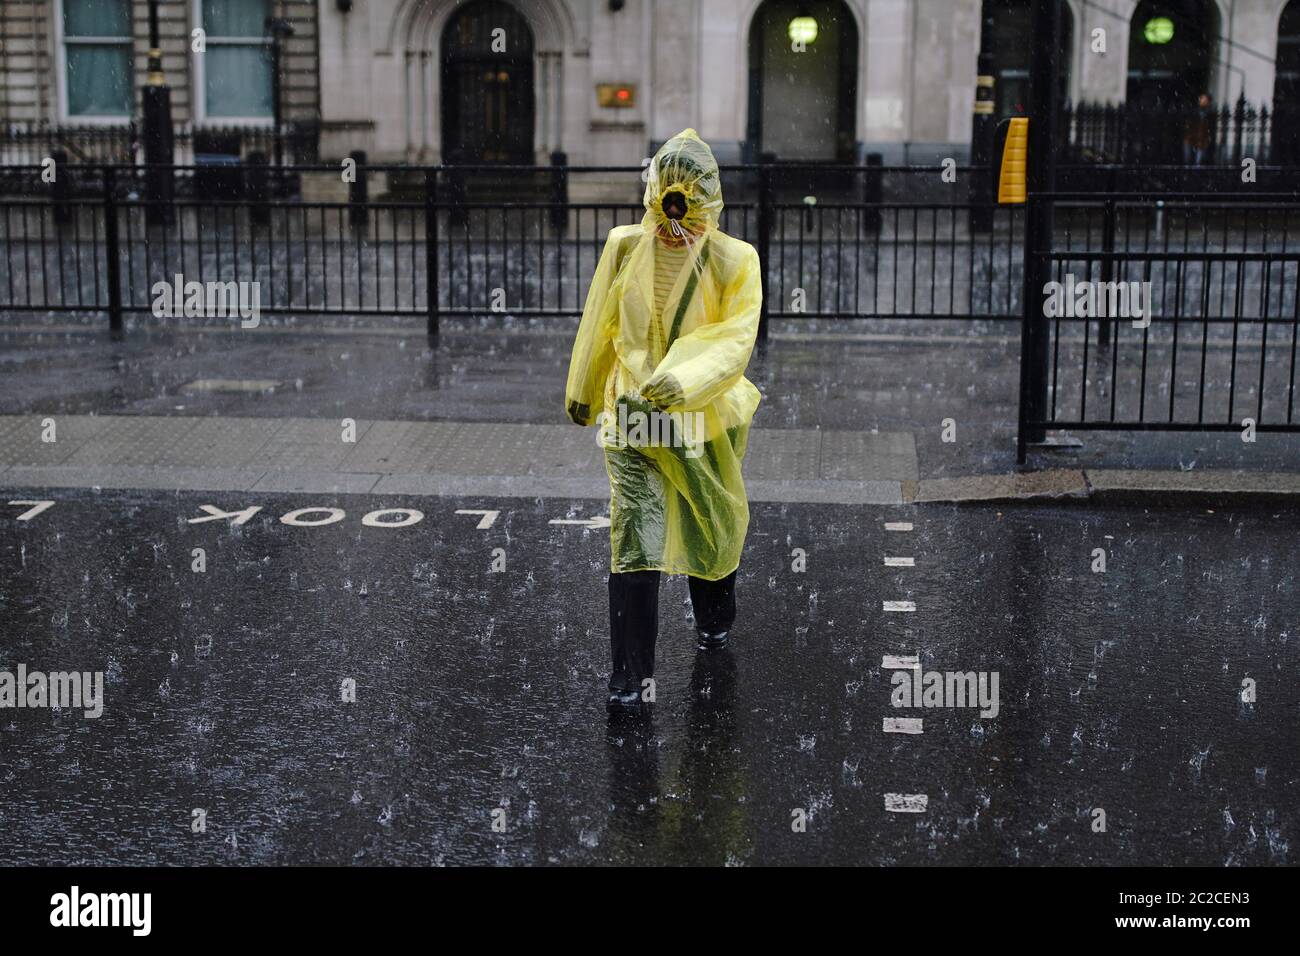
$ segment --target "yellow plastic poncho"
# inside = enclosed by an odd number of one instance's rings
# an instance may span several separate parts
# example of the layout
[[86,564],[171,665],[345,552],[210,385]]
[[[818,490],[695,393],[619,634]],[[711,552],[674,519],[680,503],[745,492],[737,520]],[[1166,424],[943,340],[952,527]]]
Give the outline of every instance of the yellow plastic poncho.
[[[598,425],[611,487],[611,571],[657,570],[717,581],[737,569],[748,525],[748,507],[741,471],[750,424],[761,395],[744,376],[757,332],[762,297],[759,260],[754,247],[717,229],[723,204],[719,170],[710,148],[689,128],[662,145],[650,164],[644,198],[646,213],[639,224],[611,229],[589,290],[571,358],[566,390],[567,414],[580,425]],[[656,256],[680,258],[684,245],[685,256],[661,310],[655,307]],[[667,278],[660,267],[661,293]]]

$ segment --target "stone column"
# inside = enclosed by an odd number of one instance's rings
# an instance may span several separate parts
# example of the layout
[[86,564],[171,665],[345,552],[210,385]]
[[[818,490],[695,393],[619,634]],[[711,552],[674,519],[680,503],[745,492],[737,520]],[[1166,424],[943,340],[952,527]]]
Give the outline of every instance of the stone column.
[[1225,38],[1231,36],[1233,44],[1221,43],[1220,59],[1232,69],[1224,67],[1217,98],[1231,106],[1243,92],[1249,105],[1271,104],[1273,98],[1279,22],[1282,6],[1277,0],[1237,0],[1231,21],[1226,18],[1221,32]]
[[[1115,0],[1104,9],[1094,4],[1070,4],[1074,15],[1074,55],[1071,95],[1074,102],[1105,103],[1120,103],[1126,99],[1128,56],[1131,18],[1136,6],[1135,0]],[[1105,52],[1094,52],[1093,48],[1104,40]],[[1093,30],[1104,30],[1104,36],[1094,41]]]
[[[859,124],[860,138],[869,144],[901,143],[909,137],[907,119],[911,105],[908,63],[912,63],[911,26],[911,4],[906,0],[864,0],[866,37],[864,82],[859,91],[862,112]],[[901,160],[901,154],[897,157],[886,157],[886,162]]]
[[652,113],[654,125],[649,136],[656,141],[667,139],[685,127],[699,125],[700,119],[695,115],[696,62],[699,38],[696,30],[696,0],[658,0],[653,6],[653,30],[651,51],[655,102]]

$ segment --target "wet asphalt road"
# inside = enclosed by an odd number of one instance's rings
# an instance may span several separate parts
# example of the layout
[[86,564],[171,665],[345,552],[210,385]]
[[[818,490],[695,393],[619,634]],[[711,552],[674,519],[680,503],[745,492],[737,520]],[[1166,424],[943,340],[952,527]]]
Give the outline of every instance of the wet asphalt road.
[[[604,714],[607,532],[549,523],[604,514],[603,502],[8,490],[0,504],[0,669],[105,671],[104,716],[34,709],[0,710],[0,863],[373,864],[488,863],[1293,864],[1300,806],[1300,560],[1294,509],[1221,505],[1152,512],[1136,506],[957,508],[756,505],[739,584],[740,617],[731,651],[702,657],[694,649],[684,580],[669,579],[662,590],[657,703],[649,723],[609,725]],[[997,716],[969,708],[893,708],[885,656],[919,655],[922,670],[998,672]],[[425,519],[402,529],[366,526],[362,516],[378,508],[419,508]],[[287,526],[280,516],[303,507],[341,507],[343,520],[314,527]],[[261,506],[242,527],[227,518],[191,524],[205,503],[226,510]],[[6,501],[53,497],[58,503],[24,522]],[[929,799],[923,813],[887,812],[886,793]],[[923,734],[883,733],[884,718],[921,718]],[[1107,572],[1091,573],[1095,547],[1106,550]],[[1240,701],[1244,678],[1256,682],[1257,702]],[[457,509],[500,509],[490,528],[481,517]],[[882,601],[914,602],[916,611],[884,611]],[[347,678],[357,682],[355,703],[339,700]],[[193,548],[205,549],[206,571],[192,571]],[[807,571],[792,571],[794,548],[806,551]],[[885,566],[884,557],[914,557],[916,566]],[[206,811],[206,832],[193,832],[194,810]],[[913,531],[886,531],[885,522],[912,522]],[[499,547],[506,570],[490,570]]]

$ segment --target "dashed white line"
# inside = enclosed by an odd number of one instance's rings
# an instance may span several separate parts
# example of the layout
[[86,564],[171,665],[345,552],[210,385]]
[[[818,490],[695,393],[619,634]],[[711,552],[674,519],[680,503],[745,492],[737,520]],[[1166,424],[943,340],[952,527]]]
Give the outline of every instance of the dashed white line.
[[[884,808],[888,812],[907,813],[924,813],[928,806],[928,797],[924,794],[884,793]],[[923,722],[921,718],[883,717],[881,730],[885,733],[923,734]],[[882,659],[882,670],[920,670],[919,655],[884,655]],[[883,611],[897,613],[916,612],[916,604],[912,601],[886,601],[882,602]],[[887,567],[915,567],[915,560],[911,557],[885,555],[882,563]],[[896,532],[909,532],[913,530],[912,522],[885,522],[885,531]]]
[[886,655],[882,657],[882,669],[889,670],[909,670],[920,669],[919,655],[905,656]]
[[912,813],[924,813],[928,806],[928,796],[923,794],[884,793],[884,809],[889,812]]
[[919,718],[895,718],[885,717],[883,721],[882,729],[884,733],[923,734],[923,720]]

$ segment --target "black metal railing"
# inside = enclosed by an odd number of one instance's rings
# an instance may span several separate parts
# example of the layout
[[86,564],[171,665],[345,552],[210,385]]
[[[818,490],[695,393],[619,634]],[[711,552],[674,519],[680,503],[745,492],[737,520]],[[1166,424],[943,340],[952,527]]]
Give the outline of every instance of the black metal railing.
[[[46,122],[6,124],[0,127],[0,167],[36,166],[56,152],[65,156],[70,163],[94,165],[131,165],[144,160],[140,124],[133,119],[114,125],[55,124]],[[194,165],[204,155],[222,154],[244,159],[255,152],[271,158],[275,155],[276,130],[270,124],[262,126],[181,123],[174,127],[174,160],[177,165]],[[282,125],[280,132],[285,165],[304,165],[319,162],[320,123],[313,121],[292,121]],[[7,181],[12,185],[24,181],[8,169]]]
[[[276,130],[271,126],[234,126],[181,124],[175,130],[175,162],[179,165],[195,164],[201,154],[224,150],[243,159],[256,152],[270,159],[275,155]],[[288,166],[310,165],[319,162],[320,123],[311,121],[295,121],[283,124],[280,131],[284,164]]]
[[[474,167],[426,167],[420,194],[412,194],[411,167],[361,167],[358,174],[376,188],[344,186],[337,166],[297,167],[304,195],[337,192],[339,199],[274,200],[282,172],[263,166],[236,171],[238,189],[212,196],[183,195],[165,207],[145,197],[141,166],[69,169],[62,190],[7,203],[0,211],[0,308],[15,311],[105,311],[118,329],[125,314],[151,312],[158,281],[257,282],[263,314],[422,315],[435,332],[440,317],[506,313],[519,316],[578,315],[609,228],[641,220],[639,166],[565,169],[569,187],[605,197],[579,202],[557,195],[542,201],[492,199],[464,178]],[[764,265],[765,317],[785,318],[1015,319],[1020,315],[1021,210],[970,202],[967,182],[944,182],[941,168],[847,167],[836,190],[816,198],[798,195],[808,185],[787,167],[726,167],[728,204],[722,215],[722,230],[755,244]],[[554,167],[527,167],[520,174],[552,175]],[[384,181],[403,184],[397,195],[380,189]],[[986,220],[983,230],[970,226],[975,210]],[[597,183],[573,183],[601,173]]]
[[132,121],[125,121],[119,125],[90,125],[37,123],[10,123],[0,126],[0,166],[19,166],[38,165],[55,151],[63,152],[70,162],[82,164],[134,164],[140,149],[139,127]]
[[[954,183],[943,168],[872,165],[840,168],[830,180],[809,181],[810,170],[764,165],[725,166],[722,229],[757,246],[764,285],[763,335],[771,318],[1006,320],[1022,321],[1020,446],[1049,429],[1296,431],[1297,335],[1300,331],[1300,199],[1292,192],[1246,194],[1082,192],[1032,195],[1028,206],[993,206],[984,198],[989,171],[961,167]],[[499,168],[361,165],[353,182],[339,166],[246,166],[216,195],[183,194],[170,203],[149,199],[144,166],[71,166],[42,192],[0,204],[0,312],[106,313],[115,331],[130,314],[227,324],[234,315],[204,303],[190,310],[188,287],[215,288],[225,303],[248,286],[262,315],[418,316],[435,335],[444,316],[573,316],[579,314],[609,229],[642,218],[640,167],[516,167],[513,171],[528,200],[504,190]],[[1053,213],[1044,248],[1027,248],[1028,224],[1046,209]],[[286,199],[284,182],[296,176],[306,198]],[[165,167],[170,176],[190,176],[195,168]],[[21,172],[40,181],[39,166]]]
[[[1031,205],[1049,204],[1056,220],[1052,248],[1025,251],[1050,283],[1026,302],[1022,337],[1020,416],[1020,460],[1024,462],[1026,437],[1050,429],[1105,430],[1300,431],[1297,391],[1297,334],[1300,330],[1300,202],[1294,194],[1255,195],[1247,202],[1238,197],[1110,195],[1103,199],[1083,193],[1031,196]],[[1035,355],[1047,359],[1035,368]]]
[[1067,161],[1141,165],[1188,166],[1239,165],[1244,158],[1251,158],[1261,165],[1292,165],[1300,163],[1300,104],[1279,104],[1276,109],[1239,100],[1234,106],[1200,108],[1195,105],[1156,108],[1135,104],[1081,103],[1064,107],[1060,118]]

